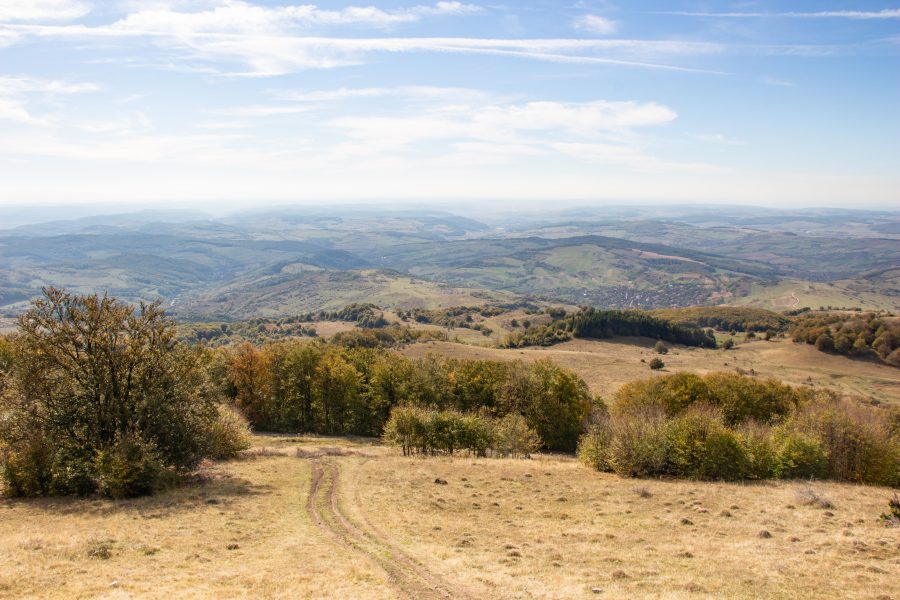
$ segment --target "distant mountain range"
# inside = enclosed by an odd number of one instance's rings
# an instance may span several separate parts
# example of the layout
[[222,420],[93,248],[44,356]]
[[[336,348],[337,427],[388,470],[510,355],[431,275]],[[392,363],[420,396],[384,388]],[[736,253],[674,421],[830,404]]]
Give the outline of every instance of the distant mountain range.
[[[105,292],[132,300],[162,300],[179,318],[278,316],[377,298],[386,306],[424,307],[525,297],[579,305],[649,308],[726,303],[787,307],[806,301],[900,311],[900,213],[838,210],[785,211],[671,206],[566,210],[553,214],[499,213],[464,216],[438,210],[380,209],[359,207],[266,209],[218,218],[192,211],[154,211],[88,216],[22,225],[0,231],[0,313],[15,314],[46,284],[81,292]],[[7,223],[24,222],[29,216],[11,216]]]

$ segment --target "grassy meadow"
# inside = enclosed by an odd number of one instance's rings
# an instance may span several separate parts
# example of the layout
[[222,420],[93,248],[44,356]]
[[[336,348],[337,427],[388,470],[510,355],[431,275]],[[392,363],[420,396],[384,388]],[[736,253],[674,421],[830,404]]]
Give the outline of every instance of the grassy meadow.
[[731,350],[713,350],[675,346],[663,358],[666,368],[655,372],[650,371],[648,362],[657,355],[653,348],[656,340],[633,338],[602,340],[577,339],[550,347],[531,347],[519,349],[504,349],[474,346],[437,341],[411,345],[404,350],[405,354],[416,357],[435,352],[453,357],[504,360],[520,359],[528,361],[550,358],[576,372],[588,385],[593,393],[609,398],[619,386],[631,380],[680,371],[688,371],[703,374],[716,371],[752,371],[759,377],[770,377],[795,385],[808,385],[833,390],[842,394],[863,397],[900,405],[900,370],[875,361],[854,359],[820,352],[810,345],[794,343],[786,339],[742,341],[743,336],[739,334],[737,345]]
[[79,598],[447,598],[896,598],[900,593],[900,529],[885,527],[880,520],[891,490],[832,483],[778,482],[738,484],[626,479],[590,471],[568,456],[538,455],[531,460],[455,458],[405,458],[373,441],[256,435],[253,448],[236,461],[206,464],[195,483],[147,498],[126,501],[50,499],[0,501],[0,597]]

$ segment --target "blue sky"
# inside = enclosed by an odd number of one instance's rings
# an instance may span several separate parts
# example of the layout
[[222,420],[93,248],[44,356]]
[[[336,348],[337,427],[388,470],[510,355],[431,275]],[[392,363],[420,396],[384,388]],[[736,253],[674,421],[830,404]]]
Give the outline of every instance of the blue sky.
[[90,202],[235,205],[342,201],[542,203],[567,204],[650,202],[740,203],[773,206],[900,207],[900,4],[866,2],[528,1],[505,4],[460,1],[291,4],[285,1],[197,0],[0,0],[0,204]]

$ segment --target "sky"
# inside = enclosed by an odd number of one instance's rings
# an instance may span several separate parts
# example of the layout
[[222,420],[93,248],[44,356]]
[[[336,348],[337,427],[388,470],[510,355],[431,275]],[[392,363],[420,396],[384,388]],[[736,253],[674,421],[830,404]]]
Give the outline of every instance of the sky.
[[495,206],[545,206],[644,203],[715,203],[787,207],[900,208],[900,4],[844,0],[753,2],[602,0],[574,2],[527,0],[506,4],[473,1],[373,1],[293,4],[286,0],[0,0],[0,204],[229,205],[355,203],[483,203]]

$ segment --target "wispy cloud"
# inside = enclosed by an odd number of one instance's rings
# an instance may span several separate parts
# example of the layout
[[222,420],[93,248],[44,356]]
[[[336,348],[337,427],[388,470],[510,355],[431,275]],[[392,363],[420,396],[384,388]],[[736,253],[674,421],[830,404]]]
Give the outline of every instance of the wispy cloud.
[[[717,43],[682,41],[629,39],[511,39],[444,37],[397,37],[359,38],[304,36],[282,32],[248,18],[225,26],[216,19],[189,19],[176,23],[154,23],[154,18],[145,22],[128,18],[106,26],[10,25],[7,30],[24,35],[46,38],[108,41],[117,38],[151,38],[157,44],[183,53],[188,59],[213,63],[233,61],[244,65],[249,70],[220,72],[256,76],[272,76],[310,69],[328,69],[363,64],[371,53],[408,53],[419,52],[500,55],[546,61],[612,65],[687,72],[711,72],[706,70],[661,63],[659,59],[665,57],[714,54],[722,52],[726,47]],[[212,28],[212,23],[223,25],[220,29]]]
[[65,21],[77,19],[90,13],[91,7],[89,3],[79,0],[3,0],[0,4],[0,22],[25,21]]
[[787,18],[810,19],[837,18],[859,20],[869,20],[900,19],[900,9],[885,9],[878,11],[864,11],[848,10],[801,12],[700,12],[678,11],[663,11],[655,14],[709,18]]
[[53,126],[56,120],[50,115],[36,116],[29,105],[34,97],[44,98],[95,91],[99,89],[97,85],[86,83],[72,84],[64,81],[40,79],[25,77],[0,77],[0,120],[12,121],[17,123],[45,127]]
[[287,31],[293,29],[313,26],[360,25],[374,27],[385,27],[405,23],[412,23],[429,16],[459,16],[481,12],[480,6],[458,2],[438,2],[433,5],[422,5],[394,10],[385,10],[372,6],[350,6],[337,10],[322,9],[316,5],[290,5],[269,7],[233,0],[198,12],[187,12],[175,10],[175,6],[159,6],[139,10],[114,23],[112,27],[128,31],[168,32],[174,34],[218,33]]
[[579,17],[572,23],[576,29],[602,35],[607,35],[615,33],[618,29],[618,24],[613,20],[600,16],[591,14],[587,14]]
[[760,80],[763,84],[771,86],[791,88],[796,87],[796,83],[792,81],[780,78],[769,76],[765,76]]
[[[312,4],[267,6],[236,0],[219,2],[184,3],[166,2],[137,3],[137,10],[108,24],[90,25],[82,23],[61,25],[12,23],[0,24],[0,44],[8,45],[27,38],[110,42],[117,39],[130,40],[145,38],[157,46],[179,53],[182,61],[212,63],[218,72],[233,75],[266,76],[278,75],[309,69],[328,69],[366,63],[372,53],[446,53],[500,55],[551,62],[627,66],[688,72],[704,70],[665,63],[670,57],[717,53],[723,48],[713,43],[643,39],[510,39],[443,37],[375,37],[365,38],[322,35],[322,30],[337,26],[384,28],[417,21],[427,17],[471,15],[483,11],[479,5],[452,0],[388,10],[372,6],[350,6],[335,10],[326,10]],[[593,33],[608,34],[615,30],[616,24],[607,18],[588,14],[576,21],[576,26]],[[172,65],[170,54],[161,66]],[[235,63],[245,68],[235,70]]]
[[743,141],[733,138],[732,138],[720,133],[714,134],[696,134],[694,137],[700,141],[712,144],[730,146],[739,146],[744,145]]

